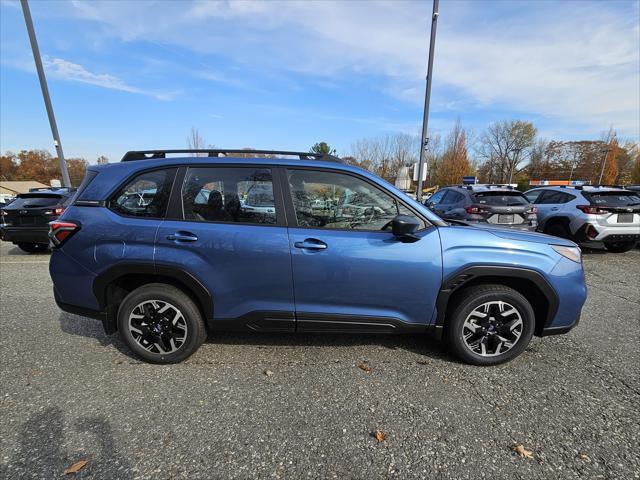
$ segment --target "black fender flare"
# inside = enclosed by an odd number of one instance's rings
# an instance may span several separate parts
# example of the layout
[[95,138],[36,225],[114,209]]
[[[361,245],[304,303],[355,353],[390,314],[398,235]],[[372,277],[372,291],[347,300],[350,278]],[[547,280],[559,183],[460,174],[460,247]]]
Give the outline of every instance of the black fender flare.
[[437,318],[428,330],[437,337],[441,337],[443,332],[446,321],[445,315],[452,295],[466,285],[475,280],[485,278],[514,278],[527,280],[534,283],[548,303],[548,308],[541,327],[539,325],[536,317],[536,331],[539,332],[550,325],[558,310],[559,298],[555,290],[549,283],[542,274],[534,270],[521,267],[480,265],[465,267],[450,275],[444,280],[436,301]]
[[173,265],[158,264],[139,262],[118,263],[97,275],[93,282],[92,289],[100,307],[101,311],[107,312],[108,308],[107,286],[120,278],[129,275],[142,275],[159,276],[171,279],[180,284],[188,288],[199,304],[205,317],[205,321],[213,318],[213,297],[203,284],[194,276],[183,268]]

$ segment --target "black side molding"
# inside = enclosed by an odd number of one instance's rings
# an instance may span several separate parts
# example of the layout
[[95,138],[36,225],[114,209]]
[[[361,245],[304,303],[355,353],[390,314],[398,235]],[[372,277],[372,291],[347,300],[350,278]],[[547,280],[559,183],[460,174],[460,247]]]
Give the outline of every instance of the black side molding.
[[507,279],[511,278],[528,280],[533,283],[548,302],[548,306],[541,329],[536,328],[536,332],[539,336],[548,327],[555,316],[559,303],[558,295],[542,274],[534,270],[518,267],[494,266],[472,266],[461,269],[449,276],[443,283],[437,299],[437,318],[435,324],[429,327],[429,332],[437,338],[441,337],[444,329],[447,307],[451,296],[462,287],[477,279],[486,278],[492,278]]

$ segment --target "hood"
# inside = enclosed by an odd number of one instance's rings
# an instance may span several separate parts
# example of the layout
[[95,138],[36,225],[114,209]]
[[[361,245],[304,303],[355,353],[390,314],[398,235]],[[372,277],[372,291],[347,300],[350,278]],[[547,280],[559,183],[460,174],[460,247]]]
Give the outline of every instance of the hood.
[[542,243],[545,244],[573,247],[577,246],[577,244],[570,240],[559,237],[552,236],[540,233],[512,230],[497,226],[473,224],[471,228],[478,228],[486,231],[498,237],[505,239],[517,241]]

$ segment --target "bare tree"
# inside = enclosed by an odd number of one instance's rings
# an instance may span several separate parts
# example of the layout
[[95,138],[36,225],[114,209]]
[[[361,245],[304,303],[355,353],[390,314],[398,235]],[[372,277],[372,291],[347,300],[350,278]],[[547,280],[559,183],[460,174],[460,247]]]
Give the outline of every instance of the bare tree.
[[488,164],[486,168],[490,182],[495,181],[502,183],[507,182],[512,183],[513,175],[518,172],[518,167],[527,156],[533,144],[537,131],[532,123],[519,120],[502,121],[491,124],[481,138],[479,152]]
[[352,144],[350,155],[346,158],[349,163],[359,166],[373,172],[389,181],[394,181],[402,167],[409,166],[418,161],[420,141],[418,136],[402,133],[381,135],[377,137],[361,139]]
[[[202,149],[206,148],[204,139],[196,128],[192,126],[190,134],[186,137],[187,148],[195,150]],[[204,156],[207,154],[196,154],[196,156]]]

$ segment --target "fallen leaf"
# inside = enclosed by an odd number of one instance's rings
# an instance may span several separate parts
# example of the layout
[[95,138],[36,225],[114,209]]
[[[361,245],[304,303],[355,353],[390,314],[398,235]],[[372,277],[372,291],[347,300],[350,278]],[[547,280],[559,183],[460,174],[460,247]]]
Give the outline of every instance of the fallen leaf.
[[271,376],[274,375],[274,372],[268,369],[265,369],[263,373],[267,376]]
[[521,457],[523,457],[531,459],[533,458],[533,452],[526,449],[522,444],[519,444],[510,448],[515,452]]
[[580,459],[590,462],[591,460],[589,456],[585,453],[580,453],[579,456]]
[[417,364],[422,365],[427,365],[428,363],[427,361],[423,360],[419,360],[418,359]]
[[368,365],[364,363],[361,363],[357,365],[360,369],[367,373],[371,373],[371,369],[372,370]]
[[380,430],[376,430],[374,434],[375,439],[379,442],[381,442],[385,440],[386,439],[386,435],[381,431]]
[[449,381],[447,377],[442,377],[442,380],[444,384],[448,384],[449,382]]
[[70,474],[74,474],[78,472],[82,469],[88,464],[88,460],[80,460],[64,470],[64,474],[66,475]]

